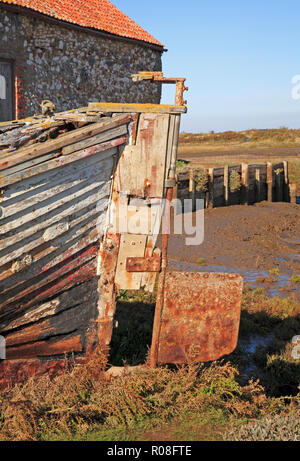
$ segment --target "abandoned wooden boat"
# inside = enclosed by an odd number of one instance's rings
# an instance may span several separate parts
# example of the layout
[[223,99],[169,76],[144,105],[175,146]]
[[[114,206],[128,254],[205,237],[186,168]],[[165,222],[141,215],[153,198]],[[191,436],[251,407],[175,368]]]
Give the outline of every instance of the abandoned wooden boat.
[[[183,350],[189,343],[189,325],[184,339],[177,336],[173,318],[174,304],[166,302],[167,288],[174,276],[166,272],[167,240],[163,239],[162,256],[156,248],[157,235],[151,226],[143,230],[120,229],[120,208],[131,216],[152,213],[160,217],[161,203],[156,209],[153,200],[172,199],[180,119],[186,109],[183,99],[184,79],[164,79],[161,73],[141,73],[133,78],[177,84],[176,105],[90,103],[88,107],[57,114],[51,114],[51,104],[46,103],[43,116],[0,124],[0,333],[5,339],[6,355],[0,366],[0,384],[28,377],[36,373],[55,372],[64,365],[65,357],[86,358],[97,345],[108,346],[112,337],[116,289],[152,290],[158,273],[161,272],[157,311],[153,335],[153,364],[184,360]],[[215,352],[204,355],[210,360],[235,349],[239,320],[242,279],[236,275],[218,279],[197,274],[197,286],[201,286],[207,293],[229,284],[217,302],[218,324],[221,331],[226,323],[227,333],[210,342],[209,348]],[[193,336],[200,334],[197,325]],[[201,327],[206,330],[207,324],[205,320]],[[175,346],[177,353],[171,357]]]

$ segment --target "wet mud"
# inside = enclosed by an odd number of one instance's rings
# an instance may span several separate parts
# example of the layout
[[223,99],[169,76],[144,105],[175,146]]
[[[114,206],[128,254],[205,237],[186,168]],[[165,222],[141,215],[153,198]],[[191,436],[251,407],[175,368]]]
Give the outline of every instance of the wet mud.
[[292,296],[300,300],[300,284],[291,283],[293,275],[300,275],[300,206],[295,204],[263,202],[252,206],[234,206],[205,210],[204,229],[204,243],[197,246],[186,246],[187,235],[171,235],[169,243],[169,270],[175,270],[190,271],[240,273],[251,286],[261,286],[271,295]]

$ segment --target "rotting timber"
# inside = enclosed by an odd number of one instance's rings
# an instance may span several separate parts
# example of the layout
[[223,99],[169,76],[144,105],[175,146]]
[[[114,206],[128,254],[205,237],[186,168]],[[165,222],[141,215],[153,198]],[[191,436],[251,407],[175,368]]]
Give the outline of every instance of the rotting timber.
[[[170,277],[167,271],[167,236],[163,241],[162,255],[156,247],[158,235],[151,226],[121,229],[120,213],[143,221],[143,216],[150,215],[160,221],[163,197],[171,201],[175,175],[177,148],[181,114],[186,113],[184,79],[165,79],[161,73],[144,72],[132,77],[137,81],[146,79],[154,83],[176,83],[176,105],[91,103],[85,108],[0,124],[0,333],[6,340],[6,359],[0,363],[0,386],[46,372],[54,374],[64,367],[66,358],[84,361],[97,346],[106,348],[110,345],[118,289],[138,290],[142,287],[152,292],[159,271],[160,277],[151,359],[152,366],[166,362],[183,362],[193,342],[193,336],[183,340],[178,333],[179,323],[167,328],[168,314],[180,316],[170,286]],[[219,356],[217,340],[222,343],[221,351],[227,353],[235,348],[238,330],[242,279],[235,275],[235,290],[223,273],[226,282],[210,283],[207,292],[213,302],[217,292],[225,287],[224,295],[215,312],[213,305],[205,306],[205,297],[201,296],[201,305],[197,303],[195,290],[193,294],[194,309],[210,311],[201,324],[204,331],[210,325],[217,326],[214,358]],[[234,314],[229,306],[225,324],[221,310],[228,300],[234,305]],[[186,312],[184,319],[186,325],[193,319]],[[164,355],[163,343],[168,342],[168,353]],[[111,220],[113,214],[116,226],[112,227]],[[173,302],[166,303],[167,293]],[[207,348],[207,341],[202,341],[203,348]],[[211,322],[217,314],[219,321]],[[227,334],[221,333],[225,325]]]

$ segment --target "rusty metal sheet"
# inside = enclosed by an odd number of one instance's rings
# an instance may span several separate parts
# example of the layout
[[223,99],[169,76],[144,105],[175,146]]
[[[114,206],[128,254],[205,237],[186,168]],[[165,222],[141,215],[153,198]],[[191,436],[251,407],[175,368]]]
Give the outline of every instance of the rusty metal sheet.
[[161,256],[159,255],[155,255],[151,257],[139,258],[127,258],[126,264],[126,268],[127,272],[160,272],[161,268]]
[[237,344],[240,320],[243,283],[243,278],[237,274],[195,273],[174,272],[166,274],[164,294],[164,302],[162,314],[159,341],[158,361],[160,364],[173,363],[181,364],[186,362],[192,347],[195,360],[201,362],[207,362],[216,360],[233,352]]

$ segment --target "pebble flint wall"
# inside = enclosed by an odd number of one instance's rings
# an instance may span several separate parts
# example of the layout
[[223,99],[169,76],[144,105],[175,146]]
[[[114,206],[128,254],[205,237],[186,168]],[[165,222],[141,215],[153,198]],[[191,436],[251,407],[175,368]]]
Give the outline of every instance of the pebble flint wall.
[[0,6],[0,59],[11,61],[14,72],[15,96],[15,115],[17,119],[41,112],[40,106],[41,100],[50,99],[55,105],[57,111],[86,106],[89,101],[140,103],[159,103],[161,96],[161,86],[147,83],[132,83],[130,75],[144,70],[155,71],[162,71],[161,57],[163,49],[157,50],[134,41],[128,42],[95,34],[88,31],[74,29],[36,17],[19,13],[14,13]]

